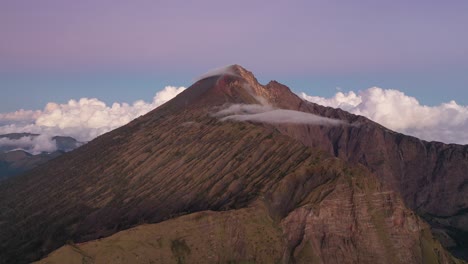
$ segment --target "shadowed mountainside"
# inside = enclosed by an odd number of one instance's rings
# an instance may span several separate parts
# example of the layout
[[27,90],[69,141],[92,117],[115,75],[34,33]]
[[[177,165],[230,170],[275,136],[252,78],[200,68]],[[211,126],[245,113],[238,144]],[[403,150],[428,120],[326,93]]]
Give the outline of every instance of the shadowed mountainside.
[[[279,83],[271,82],[265,86],[260,85],[252,74],[239,66],[231,66],[224,74],[208,77],[197,82],[168,103],[120,128],[101,136],[77,150],[65,154],[25,174],[0,183],[0,260],[4,263],[35,261],[71,240],[69,245],[53,253],[47,261],[60,261],[66,258],[99,263],[134,260],[164,263],[229,262],[246,262],[321,263],[453,263],[457,261],[434,239],[430,227],[420,216],[428,220],[446,247],[457,249],[465,247],[467,194],[466,190],[467,147],[425,142],[390,131],[368,119],[339,110],[304,102]],[[251,105],[296,110],[341,120],[339,124],[333,125],[318,123],[271,123],[223,121],[215,114],[235,104]],[[141,226],[108,237],[115,233],[137,225]],[[96,242],[79,243],[108,236]],[[424,146],[426,152],[419,152],[419,145]],[[435,199],[445,198],[445,205]],[[245,115],[242,109],[237,114]]]

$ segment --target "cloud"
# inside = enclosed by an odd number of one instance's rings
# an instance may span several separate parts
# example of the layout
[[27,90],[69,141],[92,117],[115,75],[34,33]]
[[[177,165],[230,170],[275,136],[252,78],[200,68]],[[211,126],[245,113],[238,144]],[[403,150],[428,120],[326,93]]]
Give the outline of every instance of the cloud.
[[223,122],[225,120],[250,121],[256,122],[273,123],[287,123],[304,124],[327,125],[339,125],[344,123],[342,121],[323,117],[308,113],[298,111],[281,109],[275,109],[267,112],[252,114],[248,114],[232,115],[222,118]]
[[49,135],[43,134],[38,136],[28,136],[22,137],[18,139],[0,138],[0,150],[9,151],[17,149],[21,149],[35,155],[44,152],[48,152],[48,153],[56,151],[57,147],[55,142]]
[[253,104],[233,104],[235,105],[230,105],[229,107],[219,111],[214,115],[219,116],[231,115],[234,114],[239,115],[244,114],[242,115],[261,113],[274,110],[274,108],[269,105]]
[[233,70],[232,65],[228,65],[230,66],[226,66],[217,68],[210,70],[204,74],[196,78],[195,81],[196,82],[210,77],[222,75],[228,75],[237,76],[237,73]]
[[223,121],[229,120],[244,121],[248,121],[268,123],[286,123],[305,124],[328,125],[335,125],[344,124],[342,121],[334,119],[322,117],[317,115],[298,111],[282,109],[276,109],[267,104],[263,105],[257,104],[235,104],[216,113],[215,116],[224,116],[220,119]]
[[[145,114],[168,101],[184,90],[184,87],[178,87],[168,86],[156,93],[151,103],[141,100],[137,101],[132,104],[124,103],[115,103],[109,106],[103,102],[95,98],[82,98],[78,100],[70,100],[67,104],[48,103],[43,110],[33,111],[20,110],[12,113],[0,114],[0,134],[29,132],[43,135],[32,140],[24,139],[20,142],[15,142],[23,145],[34,145],[33,149],[35,153],[52,149],[51,145],[55,145],[50,138],[57,135],[73,137],[79,141],[88,141],[102,134],[126,124],[136,118]],[[12,143],[4,141],[4,144]],[[45,138],[50,141],[46,142]]]
[[20,110],[10,113],[0,113],[0,125],[14,122],[17,123],[24,123],[33,122],[41,113],[42,112],[38,110],[36,111],[28,110],[20,109]]
[[421,105],[416,98],[405,95],[402,91],[373,87],[356,93],[352,91],[347,93],[339,92],[330,98],[311,96],[301,93],[303,99],[322,105],[343,109],[354,114],[365,116],[376,122],[396,131],[414,136],[429,141],[438,141],[449,143],[468,144],[468,106],[459,105],[454,101],[443,103],[437,106],[431,106]]
[[[18,141],[6,139],[0,139],[0,146],[16,146],[36,154],[44,151],[48,152],[54,151],[56,147],[55,142],[50,139],[55,135],[70,136],[82,142],[89,141],[102,134],[121,126],[163,104],[171,99],[184,90],[184,87],[168,86],[156,93],[151,103],[140,100],[132,104],[124,103],[115,103],[110,106],[95,98],[84,98],[77,100],[70,100],[67,104],[48,103],[43,110],[20,110],[10,113],[0,113],[0,134],[29,132],[42,135],[33,139],[25,138]],[[468,144],[468,106],[459,105],[454,101],[434,106],[421,105],[415,98],[406,95],[400,91],[374,87],[358,92],[339,92],[330,98],[310,96],[302,92],[301,96],[305,99],[319,104],[343,109],[352,113],[365,116],[393,130],[418,137],[427,140],[433,140],[451,143]],[[260,103],[251,105],[239,104],[232,105],[214,114],[224,120],[230,120],[275,123],[302,123],[328,125],[338,125],[339,121],[301,112],[274,108],[266,103],[262,98],[257,98]]]

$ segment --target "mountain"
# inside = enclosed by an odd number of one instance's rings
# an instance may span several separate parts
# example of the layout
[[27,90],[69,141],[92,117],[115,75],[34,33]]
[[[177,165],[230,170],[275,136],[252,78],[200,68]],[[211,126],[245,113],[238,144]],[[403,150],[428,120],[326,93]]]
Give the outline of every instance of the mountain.
[[23,138],[31,139],[35,137],[39,136],[39,134],[25,133],[9,133],[11,134],[6,134],[0,135],[0,140],[2,139],[7,140],[13,144],[4,144],[0,145],[0,153],[2,153],[14,150],[20,147],[19,144],[14,144],[13,142],[18,141]]
[[86,144],[84,142],[80,142],[73,138],[68,136],[55,136],[51,139],[56,142],[55,143],[57,147],[57,150],[60,151],[67,152],[75,149],[79,147],[84,144]]
[[[9,142],[1,142],[4,144],[0,144],[0,153],[6,152],[19,149],[23,149],[24,151],[31,152],[34,146],[33,140],[40,136],[40,134],[26,133],[12,133],[0,135],[0,139],[5,139]],[[70,151],[84,144],[71,137],[63,136],[55,136],[50,138],[54,142],[56,146],[56,150],[65,152]]]
[[39,134],[25,133],[12,133],[8,134],[0,135],[0,140],[2,139],[6,140],[8,144],[0,144],[0,180],[23,173],[61,155],[65,152],[70,151],[84,144],[71,137],[56,136],[51,139],[56,145],[56,150],[52,152],[43,152],[39,154],[33,155],[29,153],[33,147],[33,140],[39,136]]
[[42,153],[37,155],[33,155],[27,152],[20,150],[9,151],[11,152],[0,153],[0,180],[17,175],[25,172],[61,155],[64,152],[57,151],[50,153]]
[[0,138],[4,138],[12,140],[18,140],[25,137],[34,137],[39,136],[39,134],[29,133],[8,133],[10,134],[6,134],[0,135]]
[[252,74],[236,64],[214,74],[205,76],[172,100],[127,125],[110,132],[25,174],[0,183],[0,260],[4,263],[23,263],[36,260],[48,255],[42,263],[84,262],[89,263],[238,263],[462,263],[451,254],[461,257],[467,251],[468,147],[423,141],[394,132],[361,116],[303,101],[285,86],[273,81],[265,85],[260,85]]

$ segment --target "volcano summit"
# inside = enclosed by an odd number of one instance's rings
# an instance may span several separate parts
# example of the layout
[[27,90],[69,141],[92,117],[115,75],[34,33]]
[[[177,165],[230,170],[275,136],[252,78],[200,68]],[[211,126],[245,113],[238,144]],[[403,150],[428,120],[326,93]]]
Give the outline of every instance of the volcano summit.
[[261,86],[252,73],[237,65],[204,76],[172,100],[141,117],[29,172],[0,183],[0,263],[24,263],[42,259],[40,263],[331,263],[462,263],[468,256],[468,146],[424,141],[394,132],[364,117],[302,100],[283,85],[275,81]]

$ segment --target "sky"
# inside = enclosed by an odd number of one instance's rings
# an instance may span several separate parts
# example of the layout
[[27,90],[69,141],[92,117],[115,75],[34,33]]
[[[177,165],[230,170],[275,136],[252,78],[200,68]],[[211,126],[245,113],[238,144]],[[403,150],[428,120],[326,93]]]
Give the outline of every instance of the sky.
[[[468,103],[468,35],[465,30],[468,23],[468,0],[438,1],[429,0],[401,1],[360,0],[356,1],[227,1],[83,0],[79,1],[63,0],[1,0],[0,5],[0,114],[0,126],[12,123],[4,117],[21,109],[36,113],[47,113],[46,107],[50,102],[60,106],[69,105],[69,100],[95,99],[111,109],[114,102],[131,106],[139,99],[153,106],[155,94],[167,87],[188,87],[196,77],[210,69],[236,63],[253,72],[262,83],[274,79],[287,85],[298,94],[303,93],[323,103],[330,103],[339,93],[365,95],[374,87],[387,91],[399,91],[406,97],[415,99],[419,106],[436,108],[453,102],[463,110]],[[463,142],[458,138],[442,138],[442,140]],[[38,121],[30,116],[28,120],[33,123]]]

